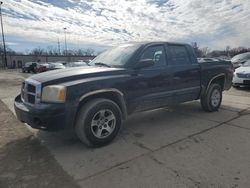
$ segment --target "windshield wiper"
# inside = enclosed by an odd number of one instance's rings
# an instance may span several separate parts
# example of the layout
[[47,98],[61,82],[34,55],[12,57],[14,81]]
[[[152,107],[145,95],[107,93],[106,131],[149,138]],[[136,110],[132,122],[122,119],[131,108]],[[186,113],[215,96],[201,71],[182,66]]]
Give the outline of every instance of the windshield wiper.
[[96,65],[99,66],[97,65],[102,66],[111,67],[111,66],[101,62],[96,62],[95,65]]

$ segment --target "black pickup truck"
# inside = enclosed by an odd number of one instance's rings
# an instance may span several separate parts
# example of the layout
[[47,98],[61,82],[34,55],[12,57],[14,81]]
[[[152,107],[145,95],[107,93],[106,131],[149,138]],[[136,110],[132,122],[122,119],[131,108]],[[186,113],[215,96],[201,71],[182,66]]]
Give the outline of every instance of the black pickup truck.
[[210,112],[217,111],[220,106],[222,98],[222,91],[230,89],[234,70],[231,63],[222,61],[208,62],[198,63],[195,55],[191,46],[187,44],[172,43],[166,42],[152,42],[148,43],[141,43],[122,45],[105,51],[84,67],[71,68],[38,74],[26,79],[21,88],[21,94],[16,97],[14,104],[16,113],[19,120],[28,124],[34,128],[45,130],[59,130],[67,128],[73,128],[81,141],[90,146],[102,146],[112,141],[117,134],[121,126],[123,120],[132,113],[155,109],[189,101],[200,99],[203,109]]

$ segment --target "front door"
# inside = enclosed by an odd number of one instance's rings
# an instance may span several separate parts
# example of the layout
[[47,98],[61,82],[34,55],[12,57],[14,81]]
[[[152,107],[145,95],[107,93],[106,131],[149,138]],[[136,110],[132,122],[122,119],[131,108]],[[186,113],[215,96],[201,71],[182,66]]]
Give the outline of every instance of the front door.
[[171,81],[170,74],[166,62],[166,56],[165,49],[164,45],[152,45],[154,46],[149,46],[144,49],[140,56],[139,61],[143,59],[152,59],[155,63],[153,67],[143,68],[139,70],[133,70],[132,74],[134,78],[130,82],[128,90],[130,94],[128,95],[132,96],[129,101],[131,105],[131,111],[141,111],[161,107],[167,104],[169,98],[167,97],[171,88]]

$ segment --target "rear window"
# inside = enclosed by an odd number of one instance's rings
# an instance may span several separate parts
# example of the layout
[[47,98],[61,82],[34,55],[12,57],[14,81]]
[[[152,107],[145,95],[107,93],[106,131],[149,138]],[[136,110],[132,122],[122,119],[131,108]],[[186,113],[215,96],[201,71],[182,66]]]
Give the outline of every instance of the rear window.
[[191,60],[190,59],[189,54],[185,46],[177,45],[170,45],[169,48],[170,60],[169,64],[172,65],[180,65],[191,64]]

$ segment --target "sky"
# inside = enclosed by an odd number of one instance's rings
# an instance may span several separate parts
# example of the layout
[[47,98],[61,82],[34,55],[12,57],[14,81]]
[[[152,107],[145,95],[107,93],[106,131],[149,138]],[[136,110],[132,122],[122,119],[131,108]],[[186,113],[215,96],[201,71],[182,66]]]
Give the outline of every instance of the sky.
[[32,49],[39,46],[43,48],[50,46],[54,48],[58,48],[58,40],[62,51],[64,48],[64,28],[66,28],[66,38],[69,49],[86,48],[92,48],[98,51],[124,43],[142,41],[171,41],[191,43],[192,42],[197,42],[199,46],[203,47],[207,46],[211,49],[224,49],[228,46],[235,47],[241,46],[250,47],[250,0],[59,0],[3,0],[2,9],[5,36],[7,45],[14,50],[22,52],[27,52]]

